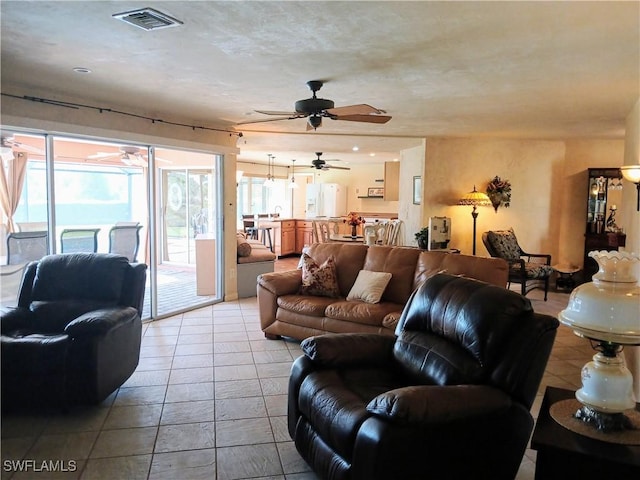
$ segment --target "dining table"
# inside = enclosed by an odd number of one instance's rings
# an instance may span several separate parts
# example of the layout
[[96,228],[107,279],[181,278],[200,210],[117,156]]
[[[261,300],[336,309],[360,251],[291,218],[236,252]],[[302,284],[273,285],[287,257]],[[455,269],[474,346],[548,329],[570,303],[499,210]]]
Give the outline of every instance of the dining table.
[[355,237],[352,237],[351,235],[335,234],[334,234],[329,237],[331,242],[335,242],[358,243],[364,243],[364,236],[359,235]]

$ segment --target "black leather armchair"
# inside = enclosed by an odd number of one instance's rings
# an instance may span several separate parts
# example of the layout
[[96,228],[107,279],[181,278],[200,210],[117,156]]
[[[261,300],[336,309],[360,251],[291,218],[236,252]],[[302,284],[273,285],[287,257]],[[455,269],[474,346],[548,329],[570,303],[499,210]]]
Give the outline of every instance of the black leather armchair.
[[145,289],[146,265],[129,263],[123,255],[79,253],[47,256],[27,266],[21,284],[17,307],[3,309],[0,317],[2,374],[2,406],[4,410],[17,406],[39,404],[63,406],[79,403],[99,403],[127,380],[138,365],[141,339],[141,314]]
[[477,281],[439,273],[426,281],[412,296],[403,312],[394,337],[371,334],[330,334],[308,338],[301,343],[304,354],[293,363],[289,384],[288,427],[297,449],[314,471],[323,479],[507,479],[516,476],[534,423],[530,411],[555,338],[558,322],[555,318],[533,312],[529,300],[514,292]]

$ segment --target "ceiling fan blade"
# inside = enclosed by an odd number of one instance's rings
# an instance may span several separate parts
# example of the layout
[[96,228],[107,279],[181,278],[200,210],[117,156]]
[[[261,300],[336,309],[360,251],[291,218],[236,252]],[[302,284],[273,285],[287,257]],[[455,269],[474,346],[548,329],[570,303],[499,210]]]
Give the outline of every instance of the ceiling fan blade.
[[290,117],[285,117],[273,118],[257,120],[245,121],[236,123],[236,125],[240,125],[258,123],[262,123],[276,121],[285,120],[289,120],[293,119],[302,118],[302,116],[294,116]]
[[328,109],[326,111],[329,115],[334,116],[338,116],[363,115],[376,114],[387,113],[382,110],[380,110],[367,104],[357,104],[359,105],[354,105],[339,107]]
[[347,116],[339,116],[332,119],[337,120],[344,120],[348,121],[361,122],[382,124],[386,123],[393,117],[382,115],[349,115]]
[[298,116],[302,115],[298,112],[278,111],[255,110],[256,113],[259,113],[267,115],[286,116]]
[[98,153],[87,156],[88,159],[105,159],[119,157],[123,154],[119,152],[115,153],[102,152],[98,152]]
[[46,153],[41,149],[33,146],[17,141],[12,138],[7,138],[3,137],[1,142],[1,146],[14,149],[38,155],[43,155]]
[[20,150],[37,155],[45,155],[45,153],[42,149],[21,143],[17,143],[13,145],[17,148],[16,149]]
[[351,170],[351,168],[347,167],[331,166],[327,165],[322,169],[332,169],[347,170]]

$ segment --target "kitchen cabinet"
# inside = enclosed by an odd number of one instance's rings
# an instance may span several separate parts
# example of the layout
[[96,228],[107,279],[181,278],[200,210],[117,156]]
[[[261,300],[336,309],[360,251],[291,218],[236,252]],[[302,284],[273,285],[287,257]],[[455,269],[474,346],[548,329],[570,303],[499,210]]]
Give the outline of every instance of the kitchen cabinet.
[[297,220],[295,230],[296,230],[295,239],[296,244],[295,249],[295,253],[300,254],[302,253],[302,250],[305,245],[311,245],[313,242],[313,222],[306,220]]
[[277,257],[282,257],[295,253],[296,243],[295,237],[296,233],[295,226],[296,220],[292,219],[287,220],[259,221],[259,227],[271,227],[271,237],[273,245],[273,250]]
[[399,184],[400,162],[385,162],[384,171],[384,201],[399,201]]
[[296,250],[296,235],[295,220],[281,221],[280,242],[280,251],[275,253],[279,256],[284,256],[294,254]]

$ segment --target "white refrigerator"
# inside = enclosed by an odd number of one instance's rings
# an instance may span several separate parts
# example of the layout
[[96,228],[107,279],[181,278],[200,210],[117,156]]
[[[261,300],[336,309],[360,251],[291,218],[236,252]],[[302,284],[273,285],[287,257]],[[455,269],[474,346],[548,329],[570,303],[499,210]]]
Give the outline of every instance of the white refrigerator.
[[339,217],[347,214],[347,202],[346,187],[332,183],[318,183],[316,184],[308,184],[306,190],[306,216],[310,218],[317,217]]

